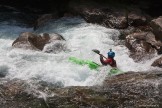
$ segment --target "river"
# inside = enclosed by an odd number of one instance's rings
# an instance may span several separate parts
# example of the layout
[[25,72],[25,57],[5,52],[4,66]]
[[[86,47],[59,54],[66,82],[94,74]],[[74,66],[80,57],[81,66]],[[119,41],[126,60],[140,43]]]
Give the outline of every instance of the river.
[[[148,71],[156,69],[150,66],[153,61],[158,58],[157,54],[153,59],[143,61],[138,63],[134,62],[132,58],[129,57],[129,51],[124,45],[118,44],[118,37],[120,34],[118,30],[105,28],[105,27],[93,24],[86,23],[83,19],[77,17],[75,18],[63,18],[56,21],[51,21],[42,27],[35,31],[31,28],[28,28],[21,26],[15,22],[11,24],[11,23],[6,21],[0,23],[0,73],[6,74],[6,78],[12,79],[16,78],[24,80],[34,80],[32,79],[40,80],[51,83],[56,84],[54,83],[60,84],[64,86],[92,86],[97,84],[101,84],[104,79],[111,68],[109,67],[105,67],[99,71],[91,70],[86,66],[82,66],[74,64],[68,61],[68,57],[76,57],[87,60],[87,59],[92,60],[100,64],[99,56],[91,50],[94,49],[98,49],[103,55],[107,56],[107,53],[111,47],[116,54],[115,59],[117,62],[118,68],[124,71]],[[60,51],[53,53],[45,53],[46,48],[52,48],[52,45],[47,45],[43,52],[14,48],[12,48],[12,44],[14,40],[18,37],[21,32],[27,32],[35,32],[41,34],[45,32],[51,34],[56,33],[60,34],[65,38],[66,42],[61,42],[65,47],[65,51]]]

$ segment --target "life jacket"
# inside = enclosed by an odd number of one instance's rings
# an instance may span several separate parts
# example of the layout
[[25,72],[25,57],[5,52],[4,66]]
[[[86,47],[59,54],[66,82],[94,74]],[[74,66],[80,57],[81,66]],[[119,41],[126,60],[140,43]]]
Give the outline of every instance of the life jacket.
[[104,65],[110,65],[112,67],[117,67],[116,62],[113,58],[108,58],[105,60],[102,59],[104,58],[100,58],[101,63]]
[[113,67],[117,67],[116,62],[117,61],[113,59],[111,60],[113,61],[108,64]]

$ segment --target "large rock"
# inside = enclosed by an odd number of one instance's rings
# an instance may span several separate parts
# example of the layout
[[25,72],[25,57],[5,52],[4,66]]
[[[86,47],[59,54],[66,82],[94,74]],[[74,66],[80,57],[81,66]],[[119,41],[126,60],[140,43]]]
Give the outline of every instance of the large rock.
[[103,25],[107,27],[116,28],[126,28],[127,26],[127,21],[125,15],[125,11],[123,10],[118,11],[116,10],[112,10],[112,8],[98,5],[98,4],[94,2],[84,1],[79,3],[79,4],[78,6],[78,2],[72,1],[70,4],[70,9],[72,13],[80,15],[88,22],[90,23],[94,23]]
[[56,41],[57,40],[64,40],[64,39],[61,35],[57,34],[53,34],[51,37],[48,33],[44,33],[43,36],[38,35],[30,32],[23,32],[25,33],[21,33],[19,37],[13,42],[12,46],[16,48],[32,49],[33,50],[43,50],[44,46],[49,43],[52,42]]
[[59,88],[51,90],[56,94],[52,97],[48,97],[46,103],[51,107],[59,108],[62,107],[71,107],[76,108],[81,107],[85,108],[86,107],[105,108],[135,108],[148,108],[150,107],[161,108],[162,94],[161,89],[162,91],[162,83],[161,85],[162,77],[162,72],[148,72],[144,73],[138,72],[127,72],[129,73],[122,74],[115,76],[106,78],[102,86],[92,87],[73,87]]
[[113,28],[122,29],[126,28],[131,25],[132,26],[146,25],[147,21],[146,15],[142,14],[142,12],[138,9],[133,9],[132,7],[128,8],[129,6],[127,8],[121,5],[122,6],[116,6],[115,4],[111,4],[111,6],[109,3],[105,4],[98,3],[94,2],[87,0],[89,1],[81,1],[80,3],[73,1],[70,2],[70,6],[69,6],[72,13],[80,15],[88,22],[90,23],[94,23],[102,25],[108,27]]
[[154,35],[155,33],[156,38],[162,41],[162,16],[158,17],[157,19],[153,19],[150,24],[153,30]]
[[4,79],[2,80],[1,78],[0,83],[1,81],[0,86],[0,95],[1,93],[0,100],[0,108],[46,108],[48,107],[45,102],[43,98],[39,97],[38,99],[39,94],[41,97],[41,94],[37,91],[33,91],[35,90],[31,88],[29,84],[28,84],[24,81],[16,79],[12,80],[8,80]]
[[158,43],[155,38],[154,34],[150,32],[141,32],[139,33],[135,33],[131,34],[126,37],[126,45],[131,52],[130,56],[134,58],[135,61],[142,61],[140,60],[148,58],[152,57],[151,54],[153,54],[157,51],[155,50],[160,48]]
[[82,86],[76,87],[78,86],[66,87],[60,87],[56,85],[41,82],[33,80],[30,80],[30,84],[24,81],[16,79],[12,80],[5,80],[0,79],[0,107],[3,108],[30,108],[28,107],[35,108],[76,108],[80,107],[87,108],[91,107],[100,108],[125,108],[123,107],[129,108],[133,107],[138,108],[162,108],[162,102],[161,104],[162,98],[162,72],[158,72],[154,71],[155,72],[129,72],[121,74],[114,76],[107,76],[104,81],[102,85],[94,86],[86,87],[88,86]]
[[138,9],[131,9],[131,10],[128,14],[128,24],[134,26],[142,26],[147,24],[147,15],[144,15],[144,13],[142,13],[142,11]]
[[133,106],[133,107],[138,108],[150,108],[148,107],[155,108],[161,108],[162,92],[161,93],[162,86],[162,82],[161,84],[162,78],[162,72],[129,72],[124,74],[123,74],[112,77],[107,78],[104,83],[102,88],[104,92],[108,92],[105,94],[110,94],[108,96],[114,99],[118,103],[117,107],[121,106],[120,107],[122,108],[125,107],[129,108]]
[[157,59],[152,63],[151,67],[152,66],[157,67],[161,67],[162,69],[162,57],[161,57]]

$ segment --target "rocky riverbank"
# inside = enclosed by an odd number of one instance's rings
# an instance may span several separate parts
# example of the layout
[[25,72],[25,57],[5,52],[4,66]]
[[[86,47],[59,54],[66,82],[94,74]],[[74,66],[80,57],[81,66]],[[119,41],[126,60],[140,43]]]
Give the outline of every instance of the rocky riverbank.
[[162,106],[162,102],[161,104],[162,98],[161,94],[162,88],[161,84],[162,76],[162,72],[128,72],[126,73],[110,77],[108,76],[103,83],[103,85],[90,87],[68,87],[64,88],[54,85],[43,82],[42,81],[33,83],[27,82],[20,80],[16,79],[12,80],[1,79],[0,90],[1,97],[0,98],[0,107],[3,108],[30,108],[28,107],[35,108],[71,108],[76,108],[81,107],[85,108],[89,107],[106,108],[111,107],[109,108],[114,108],[118,107],[123,108],[123,107],[144,108],[161,108]]
[[[2,13],[4,16],[0,18],[0,21],[11,20],[16,20],[22,24],[22,23],[28,27],[33,27],[34,30],[37,30],[50,20],[55,20],[64,17],[74,17],[79,16],[85,19],[86,22],[100,25],[104,26],[108,28],[118,29],[120,32],[120,40],[124,41],[124,43],[130,51],[130,56],[137,62],[141,61],[145,59],[150,59],[156,54],[160,55],[162,52],[162,40],[161,36],[162,30],[162,15],[161,6],[162,2],[159,0],[155,1],[149,0],[151,1],[144,0],[140,1],[126,0],[119,1],[119,0],[110,1],[102,0],[78,0],[80,1],[72,0],[58,0],[54,1],[50,0],[43,1],[31,0],[23,1],[19,0],[15,0],[13,4],[10,0],[1,0],[1,4],[0,8],[3,10]],[[17,79],[10,80],[5,78],[4,74],[0,80],[0,107],[3,108],[73,108],[83,107],[84,108],[94,107],[101,108],[118,108],[116,107],[122,108],[126,107],[139,108],[162,108],[162,88],[161,84],[162,76],[162,72],[156,71],[157,70],[150,72],[129,72],[122,74],[114,76],[107,76],[102,85],[98,85],[91,87],[64,87],[36,80],[31,81],[24,81]],[[21,34],[13,43],[13,47],[20,48],[26,44],[27,49],[32,49],[42,51],[45,45],[45,44],[59,40],[64,41],[61,35],[57,34],[53,36],[51,36],[47,33],[42,36],[30,32],[26,32]],[[162,67],[162,59],[161,57],[153,62],[152,66]],[[10,18],[11,12],[13,16],[12,19]]]

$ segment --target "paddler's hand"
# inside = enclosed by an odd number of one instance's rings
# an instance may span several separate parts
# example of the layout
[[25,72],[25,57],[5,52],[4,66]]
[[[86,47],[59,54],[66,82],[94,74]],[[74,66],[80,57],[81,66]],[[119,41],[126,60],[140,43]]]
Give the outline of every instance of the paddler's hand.
[[103,55],[101,53],[100,55],[100,59],[103,59]]

